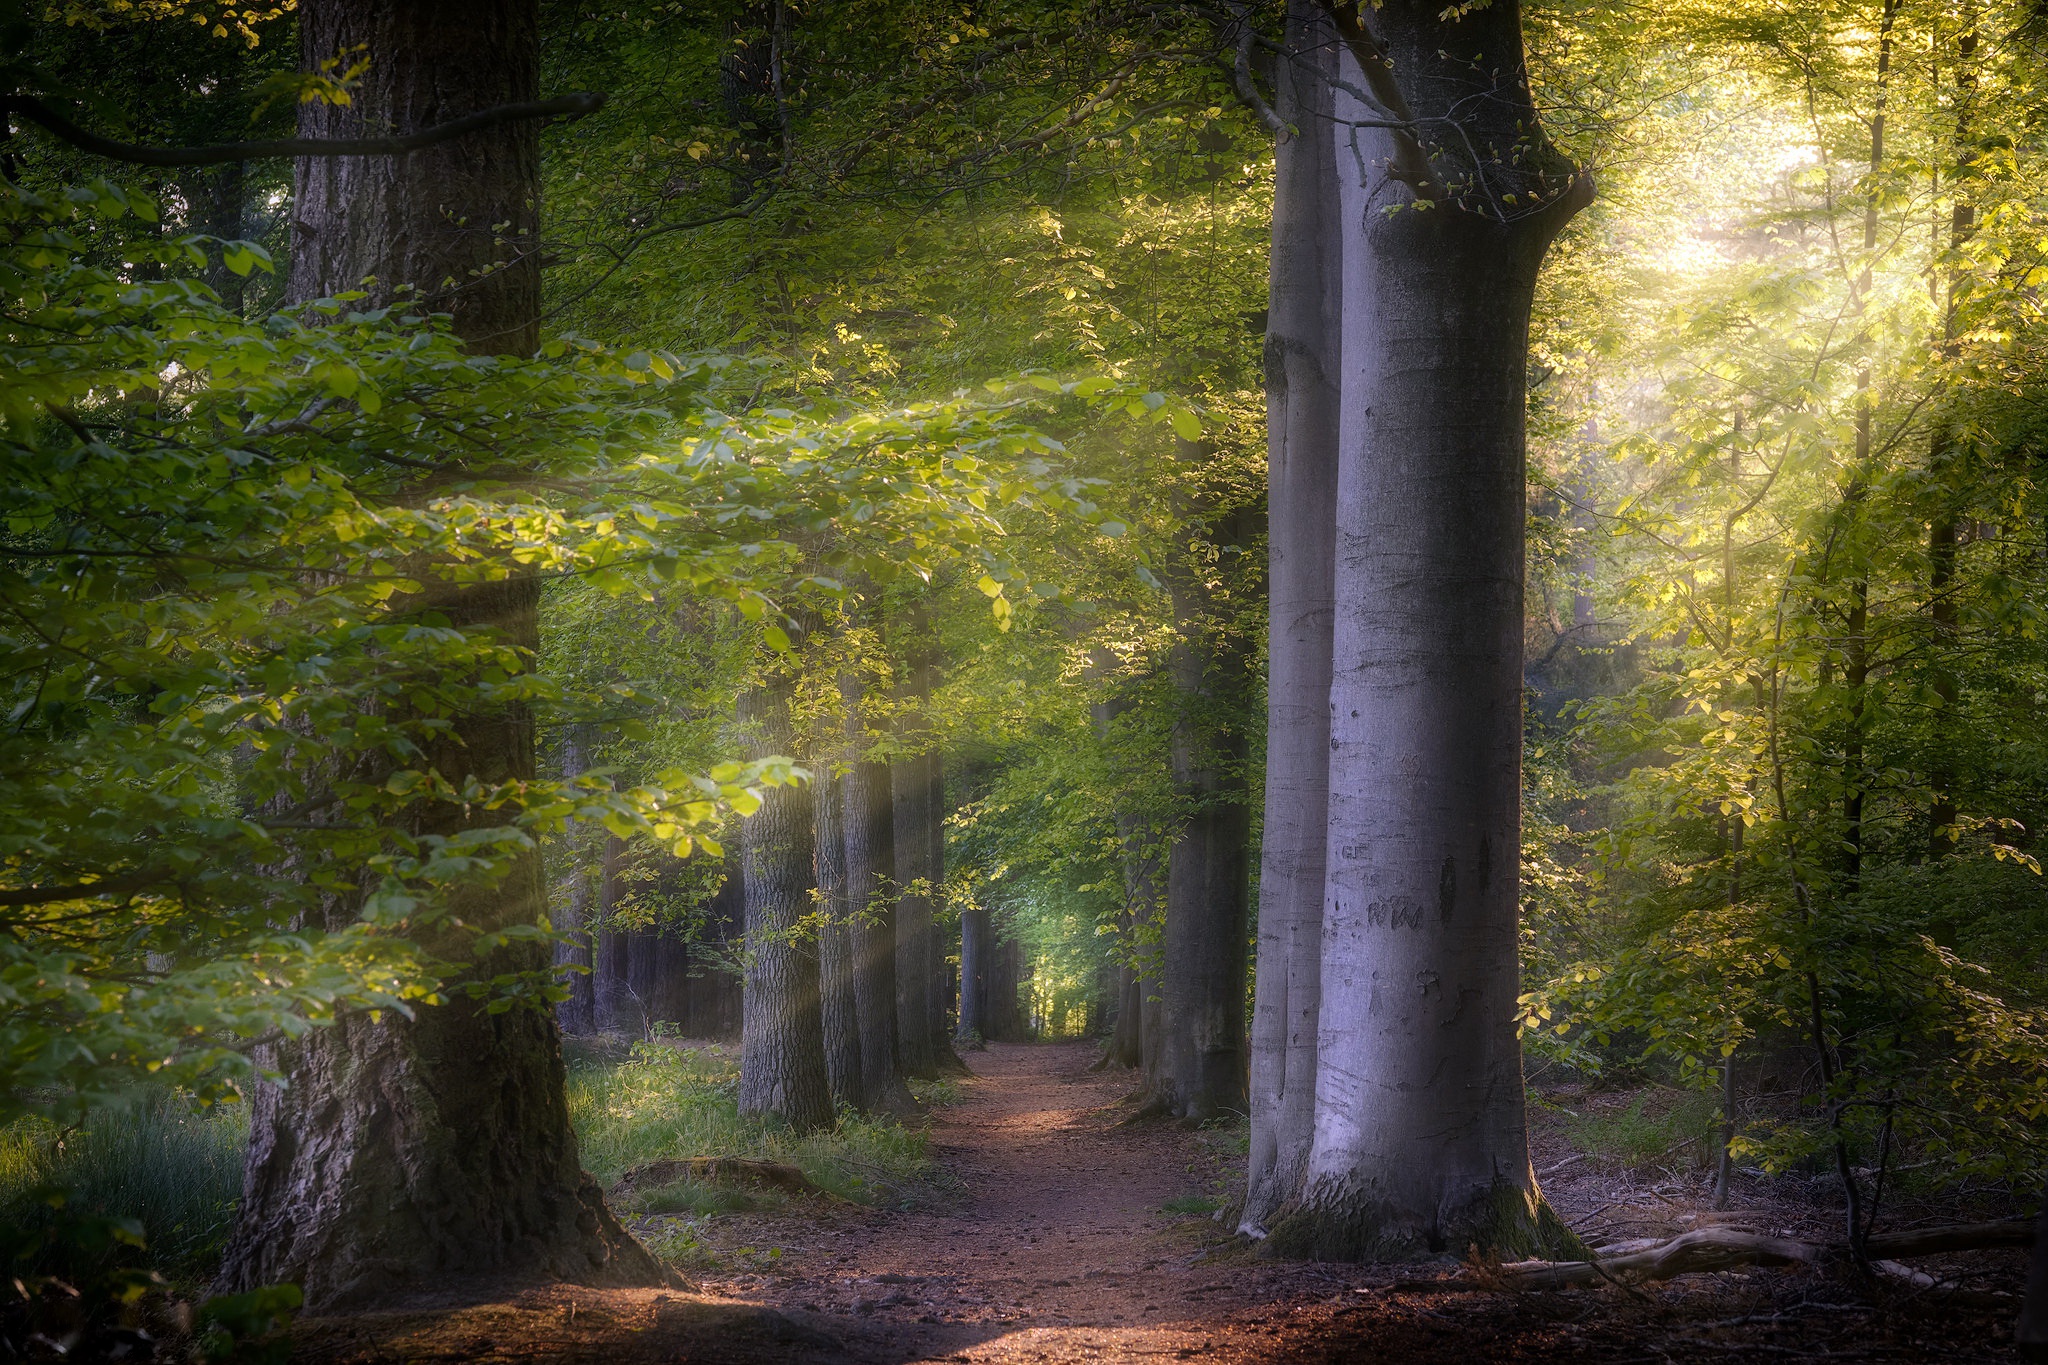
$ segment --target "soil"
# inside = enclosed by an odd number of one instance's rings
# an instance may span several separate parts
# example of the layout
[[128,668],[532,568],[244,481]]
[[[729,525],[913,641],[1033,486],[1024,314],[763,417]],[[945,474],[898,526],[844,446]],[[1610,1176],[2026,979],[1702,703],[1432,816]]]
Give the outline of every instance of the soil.
[[[1526,1295],[1456,1292],[1426,1283],[1457,1271],[1451,1263],[1368,1267],[1264,1261],[1198,1206],[1227,1190],[1242,1152],[1230,1133],[1128,1121],[1129,1073],[1091,1073],[1092,1045],[998,1045],[971,1054],[958,1101],[933,1111],[930,1137],[944,1185],[911,1208],[878,1209],[808,1201],[783,1212],[720,1218],[721,1269],[677,1290],[602,1291],[553,1286],[343,1319],[302,1319],[294,1358],[329,1365],[438,1361],[663,1362],[1027,1362],[1199,1360],[1209,1362],[1635,1362],[2007,1360],[2023,1257],[2002,1252],[1918,1263],[1942,1282],[1933,1288],[1862,1282],[1839,1272],[1764,1270],[1685,1276],[1667,1285]],[[1594,1240],[1665,1235],[1717,1218],[1768,1231],[1824,1236],[1828,1206],[1795,1183],[1743,1179],[1733,1213],[1712,1212],[1700,1172],[1673,1166],[1650,1174],[1604,1170],[1563,1141],[1554,1106],[1540,1112],[1533,1151],[1548,1194],[1563,1217]],[[1565,1098],[1597,1109],[1598,1095]]]

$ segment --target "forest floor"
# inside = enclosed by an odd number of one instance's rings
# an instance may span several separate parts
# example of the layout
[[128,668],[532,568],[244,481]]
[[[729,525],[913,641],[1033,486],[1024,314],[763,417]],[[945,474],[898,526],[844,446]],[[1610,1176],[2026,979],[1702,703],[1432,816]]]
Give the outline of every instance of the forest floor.
[[[933,1111],[930,1144],[942,1175],[929,1196],[893,1210],[807,1201],[780,1211],[719,1218],[718,1260],[687,1289],[616,1291],[539,1287],[486,1302],[423,1302],[408,1311],[300,1321],[294,1358],[326,1365],[440,1361],[734,1362],[987,1363],[1189,1360],[1213,1362],[1490,1362],[2005,1361],[2022,1255],[1999,1253],[1917,1265],[1954,1282],[1934,1291],[1866,1284],[1810,1271],[1761,1270],[1685,1276],[1665,1286],[1515,1295],[1393,1287],[1451,1273],[1453,1266],[1364,1267],[1262,1261],[1203,1210],[1214,1207],[1241,1156],[1231,1136],[1160,1123],[1124,1123],[1128,1074],[1089,1072],[1092,1045],[995,1046],[972,1054],[956,1100]],[[1554,1206],[1585,1235],[1669,1235],[1717,1218],[1765,1231],[1825,1236],[1829,1209],[1778,1182],[1743,1181],[1734,1212],[1712,1214],[1696,1174],[1669,1170],[1647,1177],[1579,1156],[1560,1134],[1554,1104],[1537,1109],[1535,1158]]]

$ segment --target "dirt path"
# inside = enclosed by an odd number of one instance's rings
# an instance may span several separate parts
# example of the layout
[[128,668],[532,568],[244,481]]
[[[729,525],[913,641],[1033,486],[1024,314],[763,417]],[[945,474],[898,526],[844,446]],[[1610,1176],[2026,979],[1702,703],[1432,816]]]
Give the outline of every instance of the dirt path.
[[865,1364],[1192,1360],[1242,1365],[1254,1362],[1642,1362],[1829,1359],[1916,1361],[2008,1359],[2009,1310],[1986,1295],[1868,1299],[1814,1275],[1773,1272],[1689,1277],[1666,1289],[1521,1296],[1389,1292],[1393,1280],[1438,1275],[1450,1267],[1367,1268],[1258,1261],[1211,1219],[1167,1211],[1170,1201],[1208,1193],[1238,1156],[1174,1125],[1117,1126],[1129,1077],[1087,1072],[1091,1046],[997,1046],[971,1056],[961,1100],[933,1116],[932,1150],[953,1183],[947,1197],[914,1211],[843,1208],[731,1219],[760,1262],[767,1247],[781,1252],[764,1269],[706,1275],[691,1292],[537,1289],[487,1302],[302,1324],[298,1358],[333,1365],[436,1361],[683,1362],[848,1362]]

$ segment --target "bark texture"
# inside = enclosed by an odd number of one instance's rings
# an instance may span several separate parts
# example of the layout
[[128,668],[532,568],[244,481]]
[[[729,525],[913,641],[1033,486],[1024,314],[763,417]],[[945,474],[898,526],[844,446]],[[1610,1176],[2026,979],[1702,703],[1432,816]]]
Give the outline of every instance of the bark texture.
[[1265,360],[1268,413],[1268,705],[1265,796],[1259,875],[1258,959],[1250,1050],[1249,1102],[1251,1118],[1248,1185],[1239,1231],[1260,1238],[1273,1215],[1299,1190],[1313,1136],[1322,918],[1328,805],[1329,721],[1337,452],[1341,222],[1330,79],[1335,73],[1334,33],[1314,0],[1289,0],[1284,59],[1277,76],[1278,114],[1294,131],[1277,146]]
[[[606,1210],[598,1186],[582,1171],[566,1108],[558,1030],[550,1013],[522,1007],[496,1014],[457,991],[411,1020],[350,1018],[311,1033],[275,1058],[291,1084],[256,1091],[243,1199],[219,1279],[226,1290],[297,1281],[312,1309],[361,1304],[466,1279],[563,1279],[602,1284],[659,1284],[663,1272]],[[454,312],[457,333],[478,352],[531,352],[537,339],[538,273],[532,254],[502,246],[490,224],[510,224],[511,242],[531,242],[538,215],[538,131],[529,123],[501,126],[411,157],[307,159],[296,168],[291,296],[311,300],[377,276],[382,290],[417,280]],[[355,131],[370,120],[403,132],[496,104],[536,97],[539,15],[534,1],[408,6],[389,0],[310,0],[298,10],[304,65],[366,43],[375,59],[351,106],[300,105],[300,134],[327,137]],[[535,777],[534,727],[524,707],[455,716],[451,731],[424,758],[459,787],[471,775],[487,783]],[[516,580],[431,590],[422,605],[455,627],[537,650],[538,583]],[[474,930],[538,921],[546,906],[539,858],[525,856],[498,885],[463,892],[453,909]],[[474,979],[548,968],[547,946],[521,943],[489,954],[471,968]],[[453,834],[465,817],[429,808],[421,831]],[[465,957],[462,940],[429,945]]]
[[[413,286],[427,311],[453,313],[455,331],[479,353],[530,355],[539,344],[539,126],[527,119],[461,137],[404,156],[304,158],[296,166],[289,289],[293,300],[307,300],[369,285],[372,303],[388,302],[403,286]],[[412,132],[492,106],[538,99],[539,20],[536,0],[451,0],[423,5],[394,0],[311,0],[298,10],[303,69],[365,45],[370,62],[350,105],[300,104],[298,136],[329,139]]]
[[[800,1132],[832,1126],[833,1110],[824,1054],[819,968],[815,941],[805,939],[802,924],[813,908],[813,792],[808,785],[769,787],[759,810],[741,822],[741,840],[746,939],[739,1108],[743,1114],[775,1115]],[[742,702],[741,721],[748,730],[751,758],[790,754],[794,747],[787,682],[757,688]]]
[[[1334,590],[1329,787],[1315,1131],[1302,1195],[1272,1225],[1274,1250],[1333,1259],[1391,1259],[1477,1246],[1507,1253],[1570,1246],[1570,1235],[1541,1202],[1528,1160],[1516,1011],[1523,600],[1526,340],[1538,264],[1583,184],[1562,172],[1552,181],[1523,72],[1519,14],[1511,0],[1458,14],[1419,0],[1395,0],[1351,17],[1366,23],[1414,119],[1457,124],[1458,137],[1423,144],[1427,174],[1417,173],[1414,134],[1340,124],[1344,232],[1340,450]],[[1380,211],[1404,174],[1432,206]],[[1372,41],[1352,45],[1357,89],[1371,84]],[[1339,119],[1373,119],[1340,88]]]

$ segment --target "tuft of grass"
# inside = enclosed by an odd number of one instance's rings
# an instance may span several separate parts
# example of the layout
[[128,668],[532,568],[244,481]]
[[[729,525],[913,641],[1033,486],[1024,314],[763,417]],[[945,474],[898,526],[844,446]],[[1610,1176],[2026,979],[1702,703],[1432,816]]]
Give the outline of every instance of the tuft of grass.
[[[624,1063],[580,1065],[569,1070],[568,1099],[586,1168],[608,1187],[627,1171],[659,1160],[718,1155],[795,1164],[815,1185],[850,1201],[871,1204],[897,1202],[929,1179],[932,1171],[924,1132],[848,1113],[829,1131],[798,1135],[779,1122],[741,1116],[737,1109],[738,1069],[729,1059],[643,1042]],[[677,1209],[706,1214],[733,1211],[735,1192],[682,1182],[645,1194],[648,1199],[674,1201]],[[778,1195],[749,1191],[755,1207],[769,1207]]]
[[[246,1105],[227,1105],[194,1113],[176,1093],[154,1092],[136,1098],[130,1105],[101,1111],[86,1126],[64,1133],[41,1119],[22,1119],[0,1130],[0,1227],[35,1240],[61,1220],[81,1218],[133,1219],[140,1223],[149,1266],[168,1278],[199,1280],[211,1275],[229,1233],[241,1193],[248,1124]],[[90,1273],[95,1267],[45,1262],[25,1269],[67,1277]],[[43,1255],[64,1259],[62,1243],[52,1243]]]
[[1163,1211],[1170,1214],[1188,1216],[1213,1214],[1222,1204],[1220,1197],[1209,1195],[1186,1195],[1168,1201],[1163,1207]]
[[[1686,1161],[1702,1161],[1713,1151],[1719,1111],[1714,1096],[1697,1092],[1655,1094],[1647,1092],[1638,1094],[1625,1108],[1581,1115],[1568,1120],[1565,1131],[1572,1142],[1588,1155],[1613,1161],[1630,1168],[1646,1167],[1677,1156]],[[1694,1148],[1690,1154],[1682,1154],[1687,1146]]]

